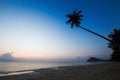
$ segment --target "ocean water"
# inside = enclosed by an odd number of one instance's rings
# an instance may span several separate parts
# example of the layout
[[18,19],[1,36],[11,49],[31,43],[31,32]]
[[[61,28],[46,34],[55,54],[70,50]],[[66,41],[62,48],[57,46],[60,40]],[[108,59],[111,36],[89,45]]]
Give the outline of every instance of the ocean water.
[[14,74],[14,73],[18,74],[22,72],[23,73],[31,72],[32,70],[36,69],[47,68],[51,67],[66,66],[80,65],[84,65],[89,63],[83,62],[0,62],[0,76],[3,76],[7,74],[7,75],[10,74]]

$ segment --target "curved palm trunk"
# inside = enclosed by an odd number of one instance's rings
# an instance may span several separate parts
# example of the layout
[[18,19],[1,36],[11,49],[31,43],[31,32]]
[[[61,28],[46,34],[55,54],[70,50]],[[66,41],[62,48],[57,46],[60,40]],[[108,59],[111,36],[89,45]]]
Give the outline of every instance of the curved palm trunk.
[[78,26],[81,28],[85,30],[98,36],[110,42],[111,40],[99,34],[87,29],[81,26]]

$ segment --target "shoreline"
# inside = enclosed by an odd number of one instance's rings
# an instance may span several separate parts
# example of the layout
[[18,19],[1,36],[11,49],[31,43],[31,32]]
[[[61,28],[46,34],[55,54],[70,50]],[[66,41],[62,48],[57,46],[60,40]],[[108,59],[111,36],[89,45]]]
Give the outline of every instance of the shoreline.
[[88,63],[84,63],[77,65],[72,65],[58,66],[45,68],[32,69],[24,70],[13,71],[3,72],[0,73],[0,77],[7,76],[21,75],[24,74],[28,73],[32,73],[36,71],[38,72],[38,70],[44,70],[45,71],[49,69],[58,69],[62,67],[62,68],[65,67],[70,67],[74,66],[72,67],[77,66],[90,65],[98,64],[107,63],[109,62],[86,62]]
[[27,73],[16,75],[1,76],[0,79],[1,80],[8,80],[6,79],[11,80],[40,80],[38,79],[45,80],[120,80],[120,75],[119,77],[120,71],[120,63],[118,62],[106,62],[108,63],[92,64],[83,65],[71,66],[61,66],[48,68],[36,69],[32,71],[34,72]]

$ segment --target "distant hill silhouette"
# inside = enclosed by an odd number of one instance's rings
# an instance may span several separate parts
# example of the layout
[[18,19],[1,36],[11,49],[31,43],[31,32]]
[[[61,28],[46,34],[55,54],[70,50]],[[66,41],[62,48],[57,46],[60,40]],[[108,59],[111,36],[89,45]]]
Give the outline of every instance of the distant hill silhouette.
[[88,59],[87,62],[98,62],[107,61],[99,58],[93,57],[92,57]]

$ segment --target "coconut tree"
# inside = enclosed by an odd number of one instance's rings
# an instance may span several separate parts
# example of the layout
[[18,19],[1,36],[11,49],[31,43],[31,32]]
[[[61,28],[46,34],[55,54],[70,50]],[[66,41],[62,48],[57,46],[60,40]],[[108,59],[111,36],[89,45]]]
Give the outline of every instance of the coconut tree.
[[85,28],[81,26],[81,22],[83,19],[82,20],[83,16],[81,13],[82,13],[81,9],[80,11],[75,11],[77,10],[73,11],[72,13],[66,15],[67,18],[69,18],[67,22],[66,20],[66,24],[70,24],[72,29],[74,26],[80,28],[81,28],[95,35],[104,39],[108,41],[109,43],[108,42],[109,46],[107,46],[113,50],[113,52],[111,56],[111,60],[114,61],[120,61],[120,29],[114,29],[112,33],[107,36],[110,38],[107,38],[95,32]]
[[70,24],[72,29],[73,27],[75,27],[73,26],[81,28],[89,32],[102,38],[110,42],[110,39],[107,38],[97,33],[85,28],[81,26],[81,22],[83,19],[82,20],[83,16],[81,13],[83,12],[81,10],[79,11],[76,10],[71,13],[66,15],[67,18],[69,18],[66,22],[66,24]]

